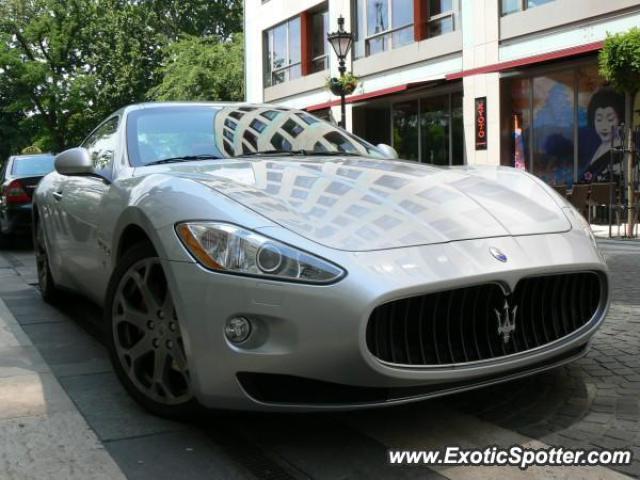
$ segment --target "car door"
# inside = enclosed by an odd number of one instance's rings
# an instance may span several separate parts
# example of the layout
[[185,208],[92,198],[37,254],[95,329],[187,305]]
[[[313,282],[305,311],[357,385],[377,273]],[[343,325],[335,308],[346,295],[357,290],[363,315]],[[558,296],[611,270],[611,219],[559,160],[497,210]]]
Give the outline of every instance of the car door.
[[90,295],[97,290],[95,284],[98,273],[105,266],[106,256],[104,246],[99,242],[98,231],[101,212],[101,205],[113,179],[113,163],[117,145],[117,135],[119,124],[119,116],[109,118],[102,124],[80,145],[87,149],[93,162],[95,175],[70,176],[65,179],[59,203],[63,211],[65,222],[70,239],[67,248],[68,267],[78,290]]
[[38,203],[38,208],[41,222],[44,228],[44,233],[51,269],[54,274],[56,283],[63,287],[71,288],[75,285],[70,280],[70,272],[68,268],[67,255],[70,238],[66,226],[63,209],[61,207],[62,194],[67,177],[54,172],[48,179],[42,193],[42,197]]

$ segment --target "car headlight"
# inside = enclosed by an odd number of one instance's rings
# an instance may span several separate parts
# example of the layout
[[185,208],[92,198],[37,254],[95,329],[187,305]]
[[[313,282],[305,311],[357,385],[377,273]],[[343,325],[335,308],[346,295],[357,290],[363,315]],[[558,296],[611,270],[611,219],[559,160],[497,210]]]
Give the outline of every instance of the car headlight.
[[329,262],[297,249],[235,225],[215,222],[186,222],[176,225],[177,234],[187,249],[203,267],[216,271],[265,277],[293,281],[322,284],[334,282],[345,274],[344,270]]

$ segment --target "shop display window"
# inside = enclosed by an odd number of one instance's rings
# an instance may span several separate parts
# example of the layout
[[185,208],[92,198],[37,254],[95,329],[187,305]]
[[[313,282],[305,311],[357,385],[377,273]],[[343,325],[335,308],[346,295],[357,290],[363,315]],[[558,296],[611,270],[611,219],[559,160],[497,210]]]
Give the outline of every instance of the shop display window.
[[594,63],[569,68],[507,79],[503,80],[503,88],[507,88],[507,94],[503,102],[503,128],[509,141],[503,148],[509,155],[505,163],[531,172],[553,185],[570,185],[578,183],[615,180],[620,173],[616,167],[610,173],[611,148],[616,145],[620,125],[624,120],[624,96],[605,84]]

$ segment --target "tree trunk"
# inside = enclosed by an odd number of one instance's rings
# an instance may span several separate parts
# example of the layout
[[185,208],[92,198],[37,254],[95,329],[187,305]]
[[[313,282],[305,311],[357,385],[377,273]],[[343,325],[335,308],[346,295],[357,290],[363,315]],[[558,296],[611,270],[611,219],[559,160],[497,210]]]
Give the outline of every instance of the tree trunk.
[[632,138],[633,134],[632,122],[633,118],[633,100],[636,92],[627,92],[625,96],[626,103],[625,116],[625,123],[626,127],[625,136],[624,155],[626,160],[627,212],[627,237],[632,239],[634,232],[634,228],[636,209],[634,182],[635,178],[633,144]]
[[633,237],[634,226],[635,208],[634,176],[633,161],[633,155],[631,151],[632,141],[631,142],[632,131],[631,127],[627,127],[626,130],[624,150],[624,154],[626,159],[627,181],[627,237],[629,238]]

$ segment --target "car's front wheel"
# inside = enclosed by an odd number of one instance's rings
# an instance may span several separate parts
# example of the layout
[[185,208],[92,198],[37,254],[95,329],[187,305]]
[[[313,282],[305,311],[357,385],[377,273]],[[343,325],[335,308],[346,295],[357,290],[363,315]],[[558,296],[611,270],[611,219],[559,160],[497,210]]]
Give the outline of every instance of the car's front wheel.
[[112,361],[117,375],[129,393],[145,408],[158,415],[175,418],[182,418],[192,413],[197,405],[192,393],[189,369],[179,322],[173,299],[161,262],[149,243],[141,243],[128,251],[117,265],[110,282],[105,311],[107,325],[110,325],[109,346]]

